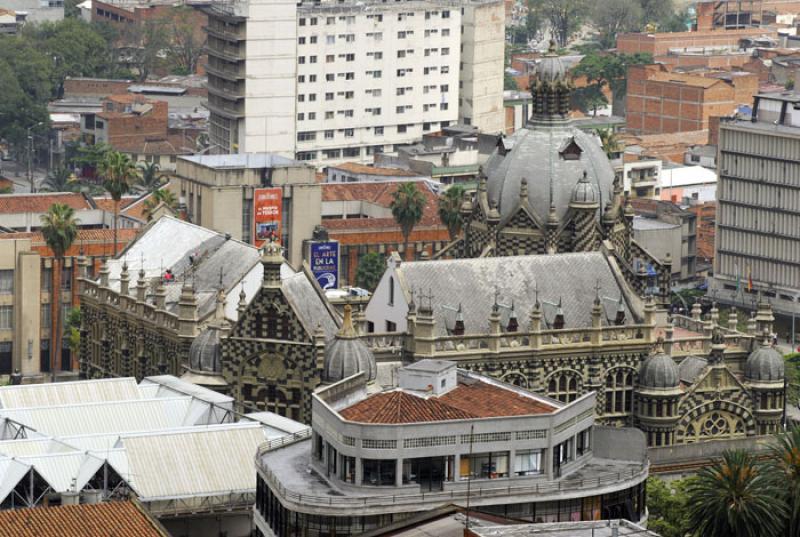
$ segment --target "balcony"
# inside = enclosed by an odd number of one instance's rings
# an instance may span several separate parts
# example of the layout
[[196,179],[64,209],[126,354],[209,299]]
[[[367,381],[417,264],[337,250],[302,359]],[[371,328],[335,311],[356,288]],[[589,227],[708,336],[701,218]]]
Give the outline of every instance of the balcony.
[[237,100],[231,101],[217,95],[216,96],[213,92],[209,94],[209,99],[206,104],[207,107],[211,112],[229,119],[239,119],[245,117],[244,108],[244,102],[241,100],[235,101]]
[[245,60],[245,52],[244,47],[234,46],[229,45],[222,41],[214,39],[209,39],[207,46],[204,48],[210,57],[217,57],[230,62],[237,62]]
[[209,35],[221,40],[233,42],[246,41],[246,30],[244,25],[230,25],[216,24],[211,22],[203,28]]
[[244,66],[245,65],[219,61],[217,58],[213,58],[214,61],[210,61],[206,68],[206,72],[217,77],[229,80],[239,80],[245,78],[245,71]]
[[209,93],[220,97],[224,99],[230,99],[234,100],[243,99],[245,96],[245,87],[244,82],[236,83],[232,83],[212,75],[209,77],[207,86]]

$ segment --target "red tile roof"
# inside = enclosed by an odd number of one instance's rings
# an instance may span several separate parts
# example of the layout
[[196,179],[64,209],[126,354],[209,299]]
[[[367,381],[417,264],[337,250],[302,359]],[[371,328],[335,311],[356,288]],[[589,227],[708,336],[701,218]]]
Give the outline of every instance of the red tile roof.
[[[79,229],[74,244],[78,244],[82,241],[104,242],[113,240],[113,229]],[[0,240],[7,239],[31,239],[34,245],[40,242],[44,244],[44,238],[42,232],[15,232],[11,233],[0,233]],[[118,228],[118,240],[121,242],[131,240],[135,237],[140,230],[132,228]]]
[[371,396],[341,411],[341,416],[348,421],[363,423],[397,424],[481,418],[532,415],[552,412],[557,408],[538,400],[518,394],[512,390],[484,382],[478,381],[471,384],[460,383],[457,387],[438,397],[422,397],[400,390],[379,393]]
[[168,537],[168,532],[131,501],[116,501],[97,504],[86,504],[51,507],[41,507],[18,509],[0,510],[0,534],[19,537]]
[[[394,193],[404,182],[389,181],[385,182],[363,183],[328,183],[322,184],[322,202],[347,201],[363,201],[373,203],[382,207],[389,208],[392,202]],[[386,227],[398,227],[393,218],[361,218],[359,219],[325,219],[323,223],[327,229],[352,229]],[[442,226],[438,213],[438,198],[425,181],[414,181],[418,189],[422,192],[426,199],[426,204],[423,211],[423,216],[418,226]]]
[[58,203],[65,204],[76,210],[90,210],[92,208],[87,200],[82,194],[76,193],[48,193],[46,194],[12,194],[0,195],[0,214],[41,213],[45,213],[53,204]]
[[[100,209],[109,212],[113,212],[114,208],[114,204],[113,200],[109,197],[101,196],[103,197],[92,197],[93,201],[99,210]],[[139,198],[136,196],[127,196],[120,199],[120,211],[126,207],[136,201]]]

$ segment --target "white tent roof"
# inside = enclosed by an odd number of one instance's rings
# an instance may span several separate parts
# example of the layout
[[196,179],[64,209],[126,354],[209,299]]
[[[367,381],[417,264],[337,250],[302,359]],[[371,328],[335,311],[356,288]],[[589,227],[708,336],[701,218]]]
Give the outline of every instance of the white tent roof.
[[69,405],[83,403],[130,400],[142,399],[142,397],[134,378],[114,378],[83,381],[35,384],[0,387],[0,409],[26,408],[44,406]]

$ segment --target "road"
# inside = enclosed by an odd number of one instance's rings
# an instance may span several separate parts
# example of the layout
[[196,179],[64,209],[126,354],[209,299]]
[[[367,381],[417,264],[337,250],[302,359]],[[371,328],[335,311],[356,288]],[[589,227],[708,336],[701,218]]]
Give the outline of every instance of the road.
[[[14,193],[30,193],[30,184],[27,178],[27,165],[18,163],[14,161],[0,161],[0,175],[10,180],[14,183]],[[46,168],[34,168],[33,174],[37,192],[46,178],[47,172]]]

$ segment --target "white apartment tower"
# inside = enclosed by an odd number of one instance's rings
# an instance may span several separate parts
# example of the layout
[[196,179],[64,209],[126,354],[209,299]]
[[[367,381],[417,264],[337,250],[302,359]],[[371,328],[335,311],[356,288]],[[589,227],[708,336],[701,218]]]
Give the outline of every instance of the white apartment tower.
[[354,1],[297,2],[281,0],[214,1],[209,9],[208,27],[210,136],[213,153],[273,153],[322,165],[345,161],[372,161],[372,153],[393,151],[394,146],[419,140],[423,134],[460,121],[478,126],[486,132],[500,132],[503,127],[503,54],[504,32],[503,3],[499,0],[416,0],[396,2]]

